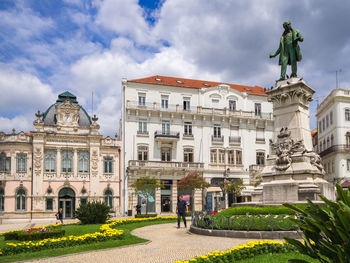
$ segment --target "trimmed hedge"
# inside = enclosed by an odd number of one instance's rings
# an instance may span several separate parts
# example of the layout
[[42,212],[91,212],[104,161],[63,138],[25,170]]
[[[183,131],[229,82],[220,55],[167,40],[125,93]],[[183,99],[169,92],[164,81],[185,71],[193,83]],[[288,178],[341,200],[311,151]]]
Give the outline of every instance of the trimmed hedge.
[[75,212],[75,217],[80,220],[81,224],[104,224],[110,217],[111,209],[107,204],[103,202],[93,201],[94,202],[89,202],[83,205],[80,205],[78,209]]
[[157,214],[137,214],[136,213],[135,218],[144,218],[157,217]]
[[5,233],[4,236],[5,240],[10,240],[29,241],[40,240],[44,239],[51,238],[63,237],[65,234],[65,230],[61,229],[56,229],[52,231],[42,232],[34,232],[28,233],[21,231],[17,231],[9,233]]
[[[232,207],[222,211],[217,214],[218,215],[222,216],[229,217],[236,215],[245,215],[248,213],[251,215],[266,215],[270,214],[277,215],[293,215],[296,213],[290,209],[286,207],[280,206],[267,206],[261,207],[245,206],[241,206],[239,207]],[[305,206],[305,205],[297,205],[297,207],[302,208],[306,207]]]

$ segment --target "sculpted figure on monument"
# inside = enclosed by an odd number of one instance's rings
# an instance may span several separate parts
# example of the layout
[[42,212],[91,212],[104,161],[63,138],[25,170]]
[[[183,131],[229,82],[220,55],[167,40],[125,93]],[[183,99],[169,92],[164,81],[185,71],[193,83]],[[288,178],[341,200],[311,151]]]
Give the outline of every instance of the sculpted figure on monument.
[[300,140],[296,142],[291,138],[290,137],[291,133],[288,129],[287,127],[283,127],[280,131],[280,135],[277,135],[278,139],[277,143],[270,142],[271,147],[275,150],[275,152],[278,157],[276,161],[276,166],[274,167],[278,170],[282,171],[287,170],[290,166],[292,162],[292,160],[291,155],[295,153],[296,152],[304,152],[305,150],[304,143],[303,145],[303,140]]
[[302,61],[302,56],[299,45],[298,46],[298,41],[302,42],[304,39],[298,30],[292,28],[290,20],[283,23],[284,31],[280,39],[279,47],[275,53],[270,53],[270,58],[280,55],[279,60],[279,65],[281,65],[281,71],[280,80],[284,80],[286,76],[287,65],[291,65],[292,71],[291,77],[297,77],[297,61]]

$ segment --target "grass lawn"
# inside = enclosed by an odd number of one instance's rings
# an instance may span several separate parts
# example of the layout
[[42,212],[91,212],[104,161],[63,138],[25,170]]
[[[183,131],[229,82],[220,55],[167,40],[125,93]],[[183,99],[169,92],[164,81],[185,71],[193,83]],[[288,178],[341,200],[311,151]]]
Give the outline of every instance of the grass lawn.
[[[140,243],[146,242],[147,240],[131,235],[131,231],[137,228],[150,225],[165,223],[176,222],[175,221],[155,221],[135,223],[128,224],[117,226],[116,229],[124,230],[124,239],[118,240],[113,240],[88,244],[80,245],[69,247],[62,248],[48,249],[40,251],[28,253],[23,253],[15,255],[4,256],[0,256],[0,262],[2,263],[41,258],[48,257],[53,257],[68,254],[101,249],[110,248]],[[94,225],[79,225],[65,226],[64,228],[66,232],[65,236],[72,235],[80,235],[99,231],[99,227],[102,225],[96,224]],[[3,237],[0,237],[0,247],[4,246],[5,242]],[[6,242],[13,242],[12,240]]]
[[305,255],[298,253],[278,253],[274,254],[269,254],[256,256],[252,258],[249,259],[236,261],[238,263],[257,263],[255,262],[264,263],[283,263],[288,262],[289,259],[302,259],[310,263],[317,263],[320,261],[311,258]]

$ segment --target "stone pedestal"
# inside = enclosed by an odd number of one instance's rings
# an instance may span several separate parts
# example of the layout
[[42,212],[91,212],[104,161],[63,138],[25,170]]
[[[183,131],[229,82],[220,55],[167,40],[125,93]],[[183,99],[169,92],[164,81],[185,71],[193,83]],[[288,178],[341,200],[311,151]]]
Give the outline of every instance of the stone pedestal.
[[268,92],[268,100],[273,103],[274,115],[274,140],[270,141],[271,153],[262,172],[262,181],[261,185],[255,188],[252,197],[252,202],[260,202],[264,204],[280,204],[286,202],[304,202],[308,199],[313,200],[319,200],[320,193],[330,199],[334,199],[334,186],[323,179],[325,173],[319,155],[312,151],[312,140],[310,131],[309,102],[313,100],[314,90],[309,87],[304,81],[298,78],[291,78],[286,80],[277,82],[275,88]]

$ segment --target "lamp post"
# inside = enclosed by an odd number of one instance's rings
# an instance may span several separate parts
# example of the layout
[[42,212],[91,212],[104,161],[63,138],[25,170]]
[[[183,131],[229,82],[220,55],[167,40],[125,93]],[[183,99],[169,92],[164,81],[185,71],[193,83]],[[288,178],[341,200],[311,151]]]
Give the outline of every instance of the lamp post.
[[225,191],[224,190],[225,184],[228,180],[228,176],[230,172],[230,168],[226,168],[228,169],[225,169],[224,174],[224,179],[223,186],[222,190],[223,188],[223,193],[225,196],[225,208],[226,210],[229,206],[228,201],[229,203],[228,197],[228,193]]

